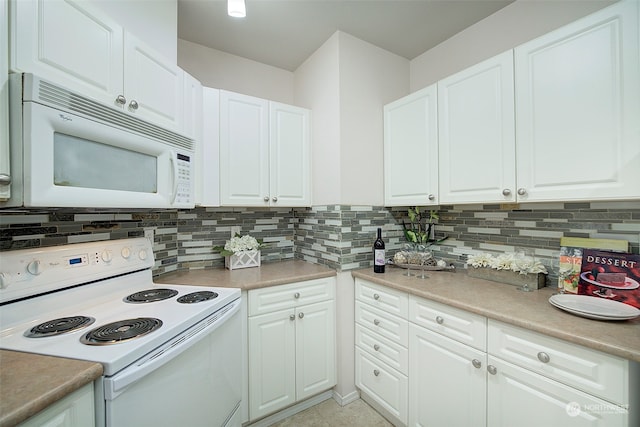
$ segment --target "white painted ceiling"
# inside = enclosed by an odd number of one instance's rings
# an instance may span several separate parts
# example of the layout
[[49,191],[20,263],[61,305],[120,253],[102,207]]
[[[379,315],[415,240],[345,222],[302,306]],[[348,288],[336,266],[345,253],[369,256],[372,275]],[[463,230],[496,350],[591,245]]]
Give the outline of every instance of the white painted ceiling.
[[230,18],[226,12],[226,0],[178,0],[178,38],[232,54],[291,71],[296,69],[338,29],[386,50],[411,60],[457,33],[490,15],[515,0],[246,0],[247,18]]

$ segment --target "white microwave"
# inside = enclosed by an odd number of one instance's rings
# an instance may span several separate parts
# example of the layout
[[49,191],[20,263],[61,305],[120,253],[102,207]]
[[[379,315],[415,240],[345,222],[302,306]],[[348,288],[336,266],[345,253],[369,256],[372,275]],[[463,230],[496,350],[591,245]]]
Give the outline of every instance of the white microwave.
[[11,199],[0,202],[0,206],[106,208],[194,208],[194,161],[195,143],[192,139],[142,120],[78,94],[31,74],[10,74],[10,99]]

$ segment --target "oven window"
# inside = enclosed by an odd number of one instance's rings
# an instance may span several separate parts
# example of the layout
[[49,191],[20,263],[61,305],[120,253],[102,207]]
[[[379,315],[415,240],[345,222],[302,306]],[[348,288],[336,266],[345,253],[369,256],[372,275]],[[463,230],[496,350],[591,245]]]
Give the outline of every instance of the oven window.
[[54,137],[54,185],[150,193],[157,193],[157,158],[153,156],[55,132]]

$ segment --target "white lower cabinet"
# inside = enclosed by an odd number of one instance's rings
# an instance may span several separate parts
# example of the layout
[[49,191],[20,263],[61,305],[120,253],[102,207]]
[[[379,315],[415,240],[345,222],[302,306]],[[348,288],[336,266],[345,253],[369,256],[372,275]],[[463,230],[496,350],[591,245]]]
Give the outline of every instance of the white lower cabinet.
[[249,420],[256,420],[321,392],[331,389],[336,383],[335,302],[335,277],[253,290],[248,291],[248,356],[249,396]]
[[90,427],[95,426],[94,395],[94,387],[93,383],[89,383],[40,412],[19,425],[21,427]]

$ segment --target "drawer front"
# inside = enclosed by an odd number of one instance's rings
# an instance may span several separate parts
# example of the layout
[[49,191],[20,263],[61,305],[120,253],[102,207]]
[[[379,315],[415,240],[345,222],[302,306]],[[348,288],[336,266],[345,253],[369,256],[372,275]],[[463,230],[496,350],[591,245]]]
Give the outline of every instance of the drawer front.
[[408,374],[408,349],[356,323],[355,338],[355,342],[358,347],[397,370],[406,375]]
[[495,321],[490,319],[488,331],[488,352],[492,355],[570,386],[612,402],[624,405],[629,403],[629,366],[626,360],[564,341]]
[[355,296],[356,300],[362,301],[387,312],[406,319],[408,314],[408,294],[394,289],[364,281],[360,279],[356,279],[355,286]]
[[251,290],[248,291],[248,315],[253,316],[286,309],[295,308],[302,305],[323,301],[335,298],[335,284],[336,280],[334,277],[326,278],[269,287]]
[[482,351],[486,351],[486,317],[461,310],[439,303],[415,296],[411,296],[409,303],[409,320],[416,324]]
[[355,319],[357,323],[402,346],[408,347],[408,322],[401,318],[385,312],[360,301],[356,301],[355,310]]
[[356,347],[355,363],[356,373],[355,371],[356,386],[375,400],[380,405],[401,421],[405,425],[407,424],[408,406],[408,381],[407,377]]

